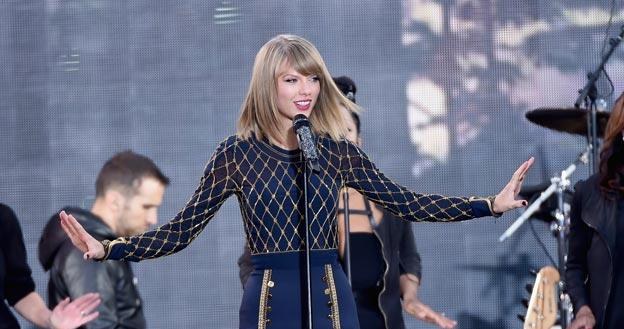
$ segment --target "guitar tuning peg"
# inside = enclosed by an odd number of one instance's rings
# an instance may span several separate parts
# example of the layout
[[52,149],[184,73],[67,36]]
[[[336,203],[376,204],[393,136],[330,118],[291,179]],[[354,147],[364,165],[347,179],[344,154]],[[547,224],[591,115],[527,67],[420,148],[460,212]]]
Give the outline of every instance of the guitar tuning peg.
[[529,268],[529,273],[533,275],[533,276],[537,276],[538,272],[539,271],[533,268],[531,268],[530,270]]
[[528,299],[524,298],[523,297],[522,301],[521,301],[525,308],[528,308],[528,303],[529,303]]
[[525,321],[525,316],[520,314],[517,314],[518,319],[522,322],[524,323]]
[[533,290],[533,284],[529,283],[525,285],[525,288],[528,293],[529,291],[529,294],[531,294]]

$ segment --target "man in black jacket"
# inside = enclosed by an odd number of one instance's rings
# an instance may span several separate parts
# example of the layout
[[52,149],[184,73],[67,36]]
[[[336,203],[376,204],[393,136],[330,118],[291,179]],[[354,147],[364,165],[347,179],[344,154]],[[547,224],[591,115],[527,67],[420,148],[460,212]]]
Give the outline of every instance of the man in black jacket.
[[[99,292],[102,302],[98,310],[100,315],[98,319],[87,325],[87,328],[134,328],[141,329],[146,327],[141,298],[136,287],[133,273],[129,263],[112,261],[95,262],[85,261],[81,252],[73,246],[59,224],[58,211],[45,227],[39,242],[39,260],[46,271],[51,271],[48,287],[49,302],[52,307],[68,296],[73,298],[88,292]],[[170,181],[149,158],[129,151],[124,151],[113,156],[101,169],[96,182],[96,198],[90,211],[81,208],[67,207],[62,209],[75,216],[89,233],[100,240],[110,239],[142,233],[157,222],[157,210],[161,203],[165,188]]]

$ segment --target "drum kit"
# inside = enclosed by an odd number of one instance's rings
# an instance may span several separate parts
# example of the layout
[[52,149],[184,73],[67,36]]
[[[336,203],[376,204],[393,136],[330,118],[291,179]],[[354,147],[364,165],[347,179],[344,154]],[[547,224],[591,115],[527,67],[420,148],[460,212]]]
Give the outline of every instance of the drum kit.
[[565,329],[572,319],[573,310],[569,297],[565,292],[565,284],[564,275],[567,252],[567,238],[569,230],[570,219],[569,212],[571,199],[570,182],[569,178],[579,164],[590,164],[590,172],[595,172],[597,159],[598,140],[603,137],[610,114],[609,112],[597,111],[595,105],[593,110],[578,108],[540,108],[526,112],[526,118],[533,123],[552,130],[587,137],[587,145],[584,150],[572,164],[551,179],[550,184],[544,184],[537,187],[528,187],[519,193],[538,195],[524,212],[499,238],[501,242],[510,237],[528,218],[537,218],[550,222],[550,229],[557,238],[558,252],[558,270],[560,274],[558,302],[559,308],[559,323],[561,328]]

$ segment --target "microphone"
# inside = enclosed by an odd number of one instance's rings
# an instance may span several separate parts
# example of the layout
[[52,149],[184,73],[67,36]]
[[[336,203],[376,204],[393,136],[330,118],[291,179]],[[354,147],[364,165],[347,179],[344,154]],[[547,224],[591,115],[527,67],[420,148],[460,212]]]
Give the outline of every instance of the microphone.
[[320,173],[320,168],[318,158],[319,158],[314,139],[311,129],[310,123],[308,119],[305,115],[301,114],[297,114],[293,119],[293,128],[297,136],[299,147],[303,153],[306,161],[308,165],[309,165],[313,172]]

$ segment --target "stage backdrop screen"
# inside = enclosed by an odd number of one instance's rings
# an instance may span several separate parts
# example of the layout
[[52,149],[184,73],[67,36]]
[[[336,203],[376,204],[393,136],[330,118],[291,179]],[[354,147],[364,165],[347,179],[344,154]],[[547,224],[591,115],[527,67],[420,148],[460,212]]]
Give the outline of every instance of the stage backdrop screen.
[[[172,180],[158,214],[160,224],[173,217],[191,196],[217,143],[234,133],[240,106],[247,91],[254,57],[260,46],[279,33],[301,34],[318,47],[332,75],[349,75],[358,84],[357,101],[362,107],[363,148],[386,175],[417,192],[456,195],[494,195],[504,186],[517,166],[532,155],[537,158],[526,185],[543,184],[571,163],[586,146],[586,138],[542,128],[525,119],[526,112],[542,107],[571,108],[586,80],[586,73],[598,66],[608,38],[619,34],[624,15],[616,1],[494,1],[484,0],[322,1],[101,0],[7,0],[0,3],[0,202],[13,206],[20,220],[38,293],[46,297],[47,277],[37,259],[37,244],[46,221],[64,205],[90,207],[94,197],[94,180],[105,159],[127,148],[151,157]],[[544,220],[527,222],[503,244],[497,239],[522,212],[513,211],[498,219],[486,218],[460,223],[417,223],[412,226],[424,268],[418,297],[432,308],[459,322],[458,329],[520,328],[516,314],[526,313],[520,299],[529,297],[524,286],[535,279],[528,271],[552,264],[557,258],[556,241]],[[237,328],[242,288],[239,281],[237,261],[245,242],[237,200],[231,197],[192,245],[176,255],[133,264],[149,328]],[[616,49],[607,67],[612,86],[604,74],[598,81],[598,91],[608,107],[623,89],[624,65],[622,51]],[[588,166],[580,166],[572,177],[572,183],[589,176]],[[407,328],[433,328],[406,315]]]

